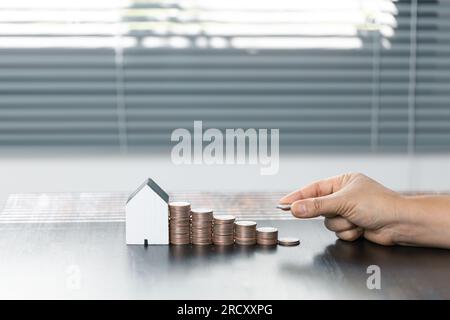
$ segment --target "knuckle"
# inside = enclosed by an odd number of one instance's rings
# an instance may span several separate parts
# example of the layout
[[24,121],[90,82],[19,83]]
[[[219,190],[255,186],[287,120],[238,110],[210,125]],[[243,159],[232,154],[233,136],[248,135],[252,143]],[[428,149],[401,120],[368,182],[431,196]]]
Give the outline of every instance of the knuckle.
[[303,190],[299,190],[301,191],[298,191],[298,198],[301,199],[305,199],[304,191]]
[[340,178],[340,183],[341,185],[345,185],[347,183],[354,177],[354,173],[349,172],[351,173],[346,173],[341,175]]
[[361,178],[366,176],[362,173],[360,172],[352,172],[351,175],[356,178]]
[[363,173],[357,172],[350,172],[343,174],[341,177],[341,184],[345,185],[347,183],[351,181],[358,180],[366,177]]
[[315,189],[314,191],[316,195],[320,195],[322,194],[320,182],[317,182],[315,185]]
[[312,202],[313,206],[315,212],[321,212],[321,210],[323,207],[323,202],[322,200],[318,198],[314,198]]

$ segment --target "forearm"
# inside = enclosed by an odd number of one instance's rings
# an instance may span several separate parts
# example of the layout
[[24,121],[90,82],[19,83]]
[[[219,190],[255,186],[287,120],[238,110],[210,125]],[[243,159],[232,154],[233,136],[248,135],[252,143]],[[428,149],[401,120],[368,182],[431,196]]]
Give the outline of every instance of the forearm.
[[397,242],[400,244],[414,246],[425,246],[446,248],[450,248],[450,196],[415,196],[413,197],[402,197],[397,207],[398,213],[401,223],[400,223]]

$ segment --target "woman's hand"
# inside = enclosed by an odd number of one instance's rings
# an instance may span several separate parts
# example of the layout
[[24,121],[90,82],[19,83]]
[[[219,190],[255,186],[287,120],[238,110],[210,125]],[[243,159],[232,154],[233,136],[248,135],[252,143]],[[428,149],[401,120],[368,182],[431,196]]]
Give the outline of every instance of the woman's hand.
[[362,174],[356,173],[350,173],[316,182],[294,192],[280,199],[280,204],[291,204],[291,210],[293,215],[299,218],[311,218],[319,216],[325,216],[325,225],[329,230],[334,231],[340,239],[351,241],[355,240],[362,236],[369,240],[382,245],[392,245],[396,244],[450,247],[450,197],[435,196],[423,197],[405,197],[391,190]]

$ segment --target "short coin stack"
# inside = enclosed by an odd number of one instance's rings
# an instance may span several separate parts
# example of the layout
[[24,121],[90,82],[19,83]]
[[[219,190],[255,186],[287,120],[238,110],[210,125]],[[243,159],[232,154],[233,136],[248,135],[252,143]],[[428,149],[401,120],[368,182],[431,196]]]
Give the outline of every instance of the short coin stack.
[[170,202],[169,205],[170,220],[169,221],[169,233],[170,243],[176,245],[184,245],[190,243],[190,215],[191,207],[190,203],[186,202]]
[[213,214],[213,210],[209,209],[199,208],[201,209],[191,209],[191,240],[192,244],[197,245],[208,245],[212,244],[212,230]]
[[234,227],[235,217],[231,215],[223,215],[219,216],[214,216],[213,237],[213,243],[216,245],[230,245],[234,244]]
[[256,234],[257,244],[260,245],[265,245],[270,246],[279,244],[278,243],[278,232],[277,228],[269,227],[261,227],[256,229]]
[[252,245],[256,244],[256,222],[250,221],[237,221],[239,222],[235,222],[235,243],[239,245]]

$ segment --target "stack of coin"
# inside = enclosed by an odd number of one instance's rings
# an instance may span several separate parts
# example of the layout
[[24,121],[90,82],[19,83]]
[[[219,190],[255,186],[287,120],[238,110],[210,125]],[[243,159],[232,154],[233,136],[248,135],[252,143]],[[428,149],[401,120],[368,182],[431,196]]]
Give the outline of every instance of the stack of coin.
[[191,243],[195,245],[208,245],[212,244],[212,232],[213,212],[214,211],[210,209],[201,208],[197,209],[191,209]]
[[237,221],[239,222],[235,222],[235,243],[239,245],[252,245],[256,244],[256,222],[250,221]]
[[169,221],[169,235],[170,243],[176,245],[184,245],[190,243],[190,215],[191,207],[190,203],[186,202],[170,202],[169,205],[170,220]]
[[213,237],[213,243],[216,245],[230,245],[234,244],[234,227],[235,217],[231,215],[223,215],[219,216],[214,216]]
[[269,246],[278,244],[278,232],[277,228],[269,227],[259,227],[261,228],[257,228],[256,233],[257,244],[260,245],[269,245]]

